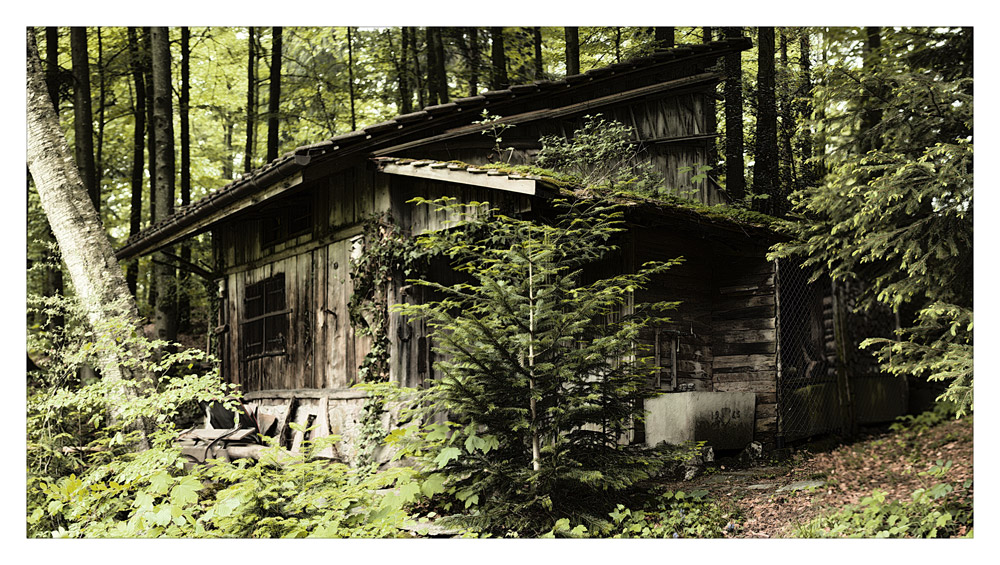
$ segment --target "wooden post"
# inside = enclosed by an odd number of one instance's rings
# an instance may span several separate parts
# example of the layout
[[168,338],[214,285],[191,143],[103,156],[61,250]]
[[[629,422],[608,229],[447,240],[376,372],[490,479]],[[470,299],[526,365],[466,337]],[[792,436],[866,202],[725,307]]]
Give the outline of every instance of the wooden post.
[[834,337],[836,348],[836,379],[841,416],[842,432],[848,438],[854,437],[856,425],[848,375],[848,357],[846,315],[846,303],[844,299],[842,286],[838,286],[835,281],[831,281],[831,289],[833,301],[834,331]]
[[776,447],[781,450],[784,446],[784,420],[782,416],[783,408],[782,388],[783,380],[783,366],[781,362],[782,346],[782,307],[781,298],[782,286],[781,279],[782,271],[780,263],[777,259],[773,261],[775,275],[774,279],[775,315],[775,359],[776,363],[775,374],[775,387],[777,408],[776,413]]

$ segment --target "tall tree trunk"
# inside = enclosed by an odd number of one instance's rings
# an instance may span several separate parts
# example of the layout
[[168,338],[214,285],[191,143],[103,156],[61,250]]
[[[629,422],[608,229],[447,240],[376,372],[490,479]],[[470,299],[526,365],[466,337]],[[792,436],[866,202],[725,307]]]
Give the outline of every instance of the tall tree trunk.
[[[881,134],[878,129],[882,119],[882,111],[879,107],[880,103],[877,99],[880,93],[870,84],[861,86],[864,90],[862,95],[863,107],[861,118],[861,140],[860,149],[863,154],[881,147]],[[881,27],[866,27],[863,49],[864,55],[863,66],[869,67],[880,64],[878,52],[881,47]]]
[[[780,90],[776,92],[779,118],[778,130],[779,148],[779,174],[780,186],[783,193],[787,194],[795,185],[796,172],[795,167],[796,162],[793,151],[793,139],[796,126],[795,118],[792,106],[792,101],[794,94],[792,90],[792,83],[783,81]],[[790,77],[794,74],[789,67],[788,48],[788,28],[779,31],[779,59],[783,76]]]
[[253,168],[253,156],[255,144],[257,106],[257,70],[256,31],[255,27],[249,27],[248,50],[247,81],[246,143],[244,155],[244,172],[249,173]]
[[58,62],[59,51],[58,42],[59,35],[57,27],[45,27],[46,41],[46,59],[45,74],[48,93],[53,103],[57,117],[58,116],[60,96],[59,91],[61,80]]
[[[102,333],[115,326],[114,322],[124,322],[126,331],[140,328],[137,309],[130,297],[124,277],[79,172],[72,164],[73,160],[47,91],[33,29],[27,30],[27,162],[43,208],[51,226],[79,300],[95,333]],[[109,348],[100,357],[99,369],[103,378],[118,385],[126,398],[136,398],[150,383],[149,374],[132,374],[114,348]],[[113,420],[117,420],[125,400],[115,399],[107,406]],[[141,422],[139,428],[143,433],[137,448],[149,447],[145,435],[146,427]]]
[[[724,56],[725,83],[724,92],[726,138],[726,189],[731,198],[738,201],[743,199],[746,193],[744,163],[743,100],[741,53],[737,52]],[[725,27],[725,38],[730,39],[736,39],[742,37],[742,28]]]
[[[180,170],[180,198],[182,207],[189,205],[191,200],[191,171],[189,114],[190,102],[190,27],[181,27],[181,85],[178,105],[180,129],[180,136],[179,140],[181,149]],[[187,332],[191,326],[190,314],[191,310],[190,296],[188,290],[190,276],[187,270],[182,269],[178,273],[178,281],[177,285],[178,295],[177,309],[178,331]],[[184,264],[191,263],[191,245],[189,241],[185,241],[180,244],[180,255]]]
[[351,130],[354,131],[357,129],[356,120],[355,97],[353,73],[353,57],[352,38],[351,27],[347,26],[347,33],[348,65],[348,80],[350,104],[351,126]]
[[510,84],[507,72],[506,54],[504,49],[503,32],[503,27],[490,27],[491,41],[491,59],[492,63],[491,84],[491,89],[496,90],[500,90],[508,88]]
[[798,150],[802,164],[799,179],[798,189],[814,185],[819,180],[818,167],[812,160],[814,153],[812,132],[809,122],[812,117],[812,99],[813,93],[811,71],[811,56],[810,35],[808,31],[803,30],[799,38],[800,46],[800,63],[799,84],[796,97],[796,113],[800,123],[805,125],[799,137]]
[[429,74],[433,74],[435,78],[434,82],[437,86],[437,99],[439,104],[444,104],[450,101],[446,68],[446,60],[442,32],[441,27],[434,27],[432,32],[433,43],[428,45],[428,52],[434,51],[434,64],[429,66]]
[[439,76],[437,72],[438,63],[437,59],[438,53],[435,43],[434,27],[426,27],[425,31],[427,74],[428,105],[436,105],[441,103],[439,95]]
[[544,68],[542,52],[542,40],[541,27],[533,27],[534,63],[534,76],[535,80],[543,80],[544,76]]
[[[706,110],[705,111],[707,119],[707,127],[706,131],[710,134],[718,134],[718,121],[716,100],[713,91],[713,95],[704,97]],[[714,169],[709,173],[713,178],[717,178],[718,173],[717,168],[719,164],[719,154],[718,145],[714,139],[708,144],[708,161],[707,165]],[[713,31],[711,27],[703,27],[702,41],[706,44],[712,42],[713,38]]]
[[[171,66],[171,57],[169,41],[169,27],[152,27],[151,33],[154,103],[154,117],[153,128],[156,132],[156,156],[157,166],[155,184],[157,217],[161,219],[169,217],[173,213],[175,193],[174,141]],[[177,338],[177,298],[175,269],[170,265],[166,256],[160,252],[153,254],[154,272],[158,287],[154,326],[157,338],[172,341]]]
[[427,98],[425,94],[425,81],[423,81],[419,58],[419,52],[417,41],[417,32],[415,28],[410,28],[410,33],[409,37],[411,44],[411,51],[413,59],[413,65],[414,75],[416,82],[416,87],[418,107],[422,108],[426,106]]
[[579,27],[564,27],[565,35],[566,53],[566,75],[569,76],[580,74]]
[[[129,233],[130,237],[138,234],[141,229],[144,162],[144,148],[146,128],[146,91],[144,77],[142,56],[137,37],[136,28],[130,26],[127,30],[129,53],[129,62],[135,90],[134,107],[133,155],[131,177],[131,192]],[[137,298],[138,266],[138,260],[136,259],[128,263],[126,277],[127,285],[131,294]]]
[[[156,130],[154,126],[154,105],[152,63],[151,28],[144,26],[142,37],[144,73],[146,97],[146,117],[148,165],[149,185],[149,211],[150,225],[157,223],[156,189],[155,182],[157,168],[156,147]],[[147,289],[147,304],[151,310],[155,311],[158,298],[158,282],[152,268],[148,270],[149,282]]]
[[615,63],[617,64],[621,62],[621,27],[615,26],[615,39],[614,43]]
[[224,144],[226,148],[226,158],[222,164],[223,174],[223,179],[232,180],[234,175],[234,149],[233,142],[235,125],[230,116],[223,116],[227,120],[224,129]]
[[105,120],[106,94],[103,43],[101,27],[95,27],[98,49],[97,69],[98,83],[98,115],[97,120],[98,128],[96,136],[95,177],[98,194],[100,193],[100,185],[103,178],[103,155]]
[[468,27],[469,39],[469,60],[468,58],[470,76],[469,85],[469,96],[478,96],[479,84],[480,56],[480,49],[478,27]]
[[675,46],[675,27],[654,27],[654,36],[655,48],[658,50],[670,48]]
[[76,160],[85,188],[100,216],[100,188],[97,181],[93,142],[94,137],[93,126],[87,30],[83,27],[72,27],[70,31],[72,66],[74,82],[74,110],[75,150]]
[[[46,41],[46,54],[45,77],[46,85],[57,119],[59,113],[60,85],[62,81],[58,62],[59,50],[58,42],[59,36],[57,27],[46,27],[45,31]],[[43,292],[46,297],[55,297],[62,296],[64,292],[63,270],[58,263],[46,269],[45,274],[45,284]],[[55,331],[65,326],[65,318],[60,314],[56,314],[49,317],[44,323],[47,330]],[[46,243],[55,241],[51,228],[47,224],[45,234]]]
[[266,162],[270,162],[278,158],[279,150],[279,117],[281,85],[281,73],[282,39],[283,32],[282,27],[273,27],[269,88],[268,132]]
[[778,165],[777,114],[775,90],[775,36],[773,27],[759,27],[758,32],[758,64],[756,104],[757,110],[757,125],[755,149],[755,160],[753,176],[753,193],[760,195],[768,195],[767,199],[757,199],[755,209],[768,214],[779,215],[784,214],[787,201],[780,187]]
[[401,38],[400,61],[397,70],[397,74],[400,104],[400,112],[404,114],[412,113],[412,94],[408,75],[409,63],[409,37],[408,39],[409,28],[404,26],[400,28]]

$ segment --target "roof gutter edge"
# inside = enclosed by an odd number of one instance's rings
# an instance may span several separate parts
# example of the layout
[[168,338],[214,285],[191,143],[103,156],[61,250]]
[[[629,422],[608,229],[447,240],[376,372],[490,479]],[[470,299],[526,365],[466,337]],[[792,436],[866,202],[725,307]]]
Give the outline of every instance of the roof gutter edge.
[[116,258],[120,261],[151,252],[174,242],[171,238],[186,229],[247,195],[263,189],[305,168],[312,159],[308,154],[295,154],[271,169],[259,175],[251,177],[222,193],[215,199],[208,202],[191,213],[179,217],[175,221],[152,227],[152,231],[135,241],[126,244],[115,252]]

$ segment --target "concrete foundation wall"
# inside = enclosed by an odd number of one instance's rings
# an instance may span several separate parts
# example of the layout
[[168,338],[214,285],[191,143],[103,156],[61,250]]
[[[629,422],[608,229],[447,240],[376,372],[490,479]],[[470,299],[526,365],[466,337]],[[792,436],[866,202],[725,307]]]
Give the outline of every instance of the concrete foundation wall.
[[665,394],[645,401],[646,418],[645,427],[647,445],[654,446],[660,443],[678,444],[688,441],[704,441],[717,450],[742,449],[753,441],[756,394],[751,392],[686,392]]

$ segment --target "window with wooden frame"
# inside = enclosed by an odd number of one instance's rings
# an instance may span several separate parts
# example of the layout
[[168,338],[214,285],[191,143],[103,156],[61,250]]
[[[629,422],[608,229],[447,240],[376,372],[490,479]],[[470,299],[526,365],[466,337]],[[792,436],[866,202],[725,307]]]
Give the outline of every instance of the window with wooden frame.
[[306,192],[289,198],[268,208],[266,215],[262,220],[261,227],[261,247],[270,247],[312,232],[313,226],[313,196],[311,192]]
[[288,321],[290,310],[286,306],[284,273],[281,273],[245,287],[243,303],[242,338],[242,356],[244,360],[265,356],[286,354],[287,348]]

